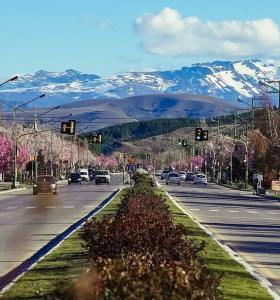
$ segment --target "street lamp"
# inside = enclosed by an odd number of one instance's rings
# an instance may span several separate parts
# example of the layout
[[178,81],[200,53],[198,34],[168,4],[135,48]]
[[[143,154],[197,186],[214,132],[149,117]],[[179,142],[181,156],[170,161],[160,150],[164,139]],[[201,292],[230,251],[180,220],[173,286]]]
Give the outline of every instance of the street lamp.
[[18,80],[18,76],[15,76],[11,78],[0,84],[0,86],[1,86],[7,83]]

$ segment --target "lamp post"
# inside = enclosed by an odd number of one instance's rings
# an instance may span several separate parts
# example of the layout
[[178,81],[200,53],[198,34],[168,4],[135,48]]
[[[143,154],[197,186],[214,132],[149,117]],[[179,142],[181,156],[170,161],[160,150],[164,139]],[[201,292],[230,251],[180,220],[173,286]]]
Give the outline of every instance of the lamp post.
[[15,76],[7,80],[2,83],[0,83],[0,86],[2,86],[7,83],[14,81],[17,81],[18,80],[18,76]]

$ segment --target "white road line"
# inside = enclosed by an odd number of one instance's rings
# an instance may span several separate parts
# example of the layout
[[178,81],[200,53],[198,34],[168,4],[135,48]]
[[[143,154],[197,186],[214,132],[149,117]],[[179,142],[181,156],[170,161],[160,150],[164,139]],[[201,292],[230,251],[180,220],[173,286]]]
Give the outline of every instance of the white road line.
[[37,207],[33,206],[28,206],[24,208],[28,209],[35,209]]
[[199,211],[201,209],[189,209],[192,211]]
[[10,207],[4,208],[8,210],[13,209],[17,209],[18,207],[17,206],[11,207],[13,206]]
[[247,211],[247,213],[259,214],[258,213],[260,212],[252,211]]
[[74,206],[65,206],[62,208],[74,208]]
[[213,209],[209,211],[213,212],[217,212],[221,210]]
[[228,212],[234,213],[238,213],[240,211],[232,210],[228,210]]
[[93,206],[84,206],[84,208],[94,208],[96,206],[91,205]]
[[54,206],[48,206],[44,208],[50,209],[53,209],[57,207]]
[[277,215],[279,213],[275,212],[265,212],[268,214]]

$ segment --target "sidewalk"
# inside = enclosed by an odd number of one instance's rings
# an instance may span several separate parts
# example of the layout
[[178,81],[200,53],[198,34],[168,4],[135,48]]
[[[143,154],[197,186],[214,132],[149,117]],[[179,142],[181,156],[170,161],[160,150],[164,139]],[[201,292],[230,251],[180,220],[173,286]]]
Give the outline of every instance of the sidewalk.
[[[280,194],[276,195],[272,191],[268,191],[268,194],[260,194],[256,195],[264,198],[279,200],[280,202]],[[255,195],[254,191],[252,190],[254,189],[241,189],[235,186],[232,186],[228,184],[216,183],[218,185],[226,187],[231,189],[243,191],[250,192]]]

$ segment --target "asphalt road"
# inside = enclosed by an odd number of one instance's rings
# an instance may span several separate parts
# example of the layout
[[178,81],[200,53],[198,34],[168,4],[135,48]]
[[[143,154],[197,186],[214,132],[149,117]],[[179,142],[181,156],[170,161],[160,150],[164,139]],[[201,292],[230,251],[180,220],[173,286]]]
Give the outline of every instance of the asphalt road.
[[122,177],[117,175],[112,175],[110,185],[104,184],[96,186],[93,182],[80,185],[75,184],[68,186],[60,186],[57,195],[41,195],[33,196],[31,190],[16,192],[10,194],[0,195],[0,276],[2,276],[28,258],[48,242],[99,205],[105,199],[122,185]]
[[166,185],[162,181],[162,185],[180,205],[192,214],[197,220],[211,231],[221,241],[237,252],[246,261],[256,269],[273,284],[273,288],[280,296],[280,205],[279,201],[260,197],[248,192],[238,191],[213,184],[203,185],[194,185],[193,183],[183,182],[181,186],[175,185]]

